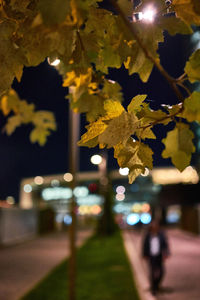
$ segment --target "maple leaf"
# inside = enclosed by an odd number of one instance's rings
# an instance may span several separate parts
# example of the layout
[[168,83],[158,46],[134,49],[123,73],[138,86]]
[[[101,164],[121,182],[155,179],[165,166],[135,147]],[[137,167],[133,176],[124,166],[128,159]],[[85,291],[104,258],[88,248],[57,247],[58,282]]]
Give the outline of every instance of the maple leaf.
[[176,128],[168,133],[166,138],[161,141],[164,143],[165,147],[164,151],[162,153],[163,158],[171,158],[173,164],[181,171],[183,171],[190,163],[191,159],[191,155],[195,150],[192,140],[194,136],[193,132],[190,130],[188,125],[182,123],[178,124],[177,124]]
[[133,97],[129,105],[128,106],[128,112],[131,112],[136,113],[142,109],[142,106],[141,106],[145,99],[146,99],[147,95],[138,95],[134,97]]
[[181,115],[180,116],[186,119],[190,122],[196,121],[200,122],[200,92],[198,92],[194,91],[191,96],[185,99],[184,104],[184,109]]
[[188,76],[189,81],[192,83],[194,83],[196,81],[200,81],[200,49],[199,49],[193,53],[190,57],[188,62],[187,62],[184,70]]
[[132,114],[133,113],[128,113],[124,111],[118,117],[114,118],[109,122],[107,127],[103,133],[99,135],[98,141],[102,144],[106,144],[108,148],[112,147],[120,142],[126,142],[130,136],[134,133],[137,127],[137,121],[138,121],[137,117]]
[[132,183],[136,178],[136,177],[145,172],[145,167],[151,168],[153,167],[152,163],[153,159],[152,158],[153,152],[149,147],[148,145],[135,141],[134,142],[132,138],[129,138],[127,142],[123,144],[119,143],[118,145],[114,146],[114,157],[117,158],[118,163],[120,167],[128,167],[129,169],[129,183]]
[[182,19],[185,22],[189,24],[191,24],[200,25],[200,16],[197,9],[199,0],[173,0],[172,6],[176,13],[178,17]]

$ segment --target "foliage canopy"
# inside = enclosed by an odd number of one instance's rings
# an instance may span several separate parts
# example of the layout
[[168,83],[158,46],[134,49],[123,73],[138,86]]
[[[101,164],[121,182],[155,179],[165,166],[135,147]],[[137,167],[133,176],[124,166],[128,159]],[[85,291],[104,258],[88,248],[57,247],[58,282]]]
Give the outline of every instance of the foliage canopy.
[[[34,105],[20,99],[11,86],[14,79],[21,80],[24,66],[36,66],[42,62],[48,57],[51,62],[58,58],[61,62],[57,68],[63,78],[63,86],[68,87],[69,91],[67,97],[74,112],[85,113],[88,121],[87,131],[81,138],[79,142],[80,146],[107,148],[114,148],[114,155],[120,167],[129,167],[129,181],[131,182],[147,168],[153,168],[153,152],[147,143],[148,139],[156,139],[156,132],[152,130],[156,124],[163,124],[174,123],[174,129],[168,132],[167,137],[161,141],[166,145],[162,154],[163,158],[171,158],[173,164],[181,171],[190,163],[191,155],[195,150],[193,143],[194,134],[189,127],[189,123],[195,121],[200,122],[200,92],[190,92],[188,85],[200,81],[200,50],[195,51],[186,63],[184,73],[178,78],[171,77],[161,65],[158,52],[158,44],[164,42],[163,33],[166,29],[170,35],[193,33],[192,25],[200,26],[200,9],[199,0],[142,0],[137,7],[130,0],[109,0],[109,10],[101,7],[97,0],[0,0],[0,58],[1,62],[0,77],[0,109],[7,118],[5,130],[9,135],[21,124],[32,123],[34,127],[30,135],[31,141],[43,145],[51,131],[56,129],[55,119],[52,113],[44,111],[36,111]],[[119,84],[107,78],[109,68],[120,68],[123,64],[130,74],[138,73],[142,82],[147,82],[154,66],[158,69],[169,83],[177,98],[177,105],[162,107],[158,110],[153,111],[146,100],[149,95],[138,95],[133,98],[127,108],[122,105],[123,97]],[[149,5],[156,10],[154,22],[138,18]]]

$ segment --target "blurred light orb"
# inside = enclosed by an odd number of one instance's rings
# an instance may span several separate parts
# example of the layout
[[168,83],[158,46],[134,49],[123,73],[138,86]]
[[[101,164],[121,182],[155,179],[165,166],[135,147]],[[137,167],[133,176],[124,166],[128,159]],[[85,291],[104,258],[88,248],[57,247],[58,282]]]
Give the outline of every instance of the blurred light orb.
[[150,211],[150,205],[147,203],[143,203],[141,208],[142,212],[146,213]]
[[13,196],[9,196],[6,198],[6,202],[11,205],[14,205],[15,204],[15,200]]
[[124,186],[117,186],[116,190],[117,194],[124,194],[126,189],[125,188]]
[[148,213],[142,213],[140,217],[140,221],[144,224],[148,224],[151,222],[151,218],[152,219],[150,214]]
[[119,171],[120,175],[125,176],[127,176],[129,173],[129,168],[120,168]]
[[150,172],[148,168],[145,168],[145,172],[140,174],[142,175],[140,176],[147,177],[148,176]]
[[130,213],[127,217],[126,221],[128,225],[133,225],[137,224],[140,220],[140,218],[139,214],[133,213],[131,215]]
[[154,20],[156,15],[156,11],[152,8],[147,8],[147,9],[143,11],[141,16],[141,20],[145,20],[144,21],[152,23]]
[[92,208],[90,210],[92,214],[96,215],[100,214],[102,210],[100,206],[98,205],[94,205],[90,207]]
[[90,160],[92,164],[97,165],[99,165],[102,161],[102,157],[100,155],[96,154],[97,155],[93,155]]
[[65,173],[63,177],[66,182],[71,182],[73,179],[73,175],[70,173]]
[[73,192],[74,196],[78,198],[81,197],[87,197],[89,193],[89,191],[87,187],[83,186],[77,186],[74,190]]
[[56,179],[52,179],[54,180],[51,180],[51,186],[54,187],[58,187],[60,185],[60,181]]
[[60,213],[56,215],[56,222],[58,223],[62,223],[63,221],[63,215],[64,214]]
[[63,220],[66,225],[70,225],[72,222],[72,217],[71,216],[67,214],[67,215],[64,216]]
[[24,192],[28,193],[32,192],[32,186],[29,184],[25,184],[24,187]]
[[135,203],[134,205],[133,203],[132,210],[133,212],[137,213],[141,211],[142,207],[143,206],[139,203]]
[[49,58],[47,59],[49,64],[52,66],[58,66],[60,63],[60,59],[55,59],[55,60],[51,62]]
[[43,177],[39,176],[36,176],[34,179],[35,184],[40,185],[41,185],[45,182],[44,181]]
[[123,201],[125,199],[125,195],[123,194],[117,194],[116,196],[116,200],[121,201]]

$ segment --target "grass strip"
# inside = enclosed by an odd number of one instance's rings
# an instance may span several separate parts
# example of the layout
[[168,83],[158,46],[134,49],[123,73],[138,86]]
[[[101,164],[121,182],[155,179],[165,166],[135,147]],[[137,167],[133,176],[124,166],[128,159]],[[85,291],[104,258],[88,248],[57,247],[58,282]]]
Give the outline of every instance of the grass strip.
[[[77,274],[77,300],[83,300],[139,300],[137,292],[132,279],[132,275],[128,261],[125,252],[121,236],[119,232],[116,232],[115,234],[109,237],[100,237],[95,236],[89,239],[77,252],[77,263],[78,267]],[[68,283],[67,281],[68,261],[66,260],[54,269],[32,290],[20,300],[68,300]]]

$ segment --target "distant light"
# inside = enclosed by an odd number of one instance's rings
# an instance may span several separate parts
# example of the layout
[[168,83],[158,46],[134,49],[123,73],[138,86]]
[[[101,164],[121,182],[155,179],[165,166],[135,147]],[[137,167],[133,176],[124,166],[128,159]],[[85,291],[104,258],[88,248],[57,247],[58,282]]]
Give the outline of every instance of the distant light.
[[139,203],[135,203],[134,205],[133,203],[132,210],[132,211],[136,213],[141,211],[142,207],[143,206]]
[[64,214],[60,213],[56,215],[56,222],[58,223],[62,223],[63,221],[63,215]]
[[6,202],[11,205],[15,204],[15,200],[13,196],[9,196],[6,198]]
[[127,224],[131,225],[135,225],[136,224],[140,221],[140,217],[139,214],[131,213],[133,214],[130,214],[128,215],[126,220],[127,222]]
[[156,11],[155,10],[151,8],[147,8],[146,11],[145,9],[143,13],[142,11],[142,20],[152,23],[151,22],[155,21],[154,20],[156,15]]
[[119,186],[116,188],[116,192],[119,194],[124,194],[126,189],[125,188],[124,186]]
[[174,211],[175,212],[169,212],[171,213],[167,214],[166,219],[168,223],[178,223],[180,219],[180,214],[178,212]]
[[24,184],[24,190],[27,194],[28,193],[32,192],[32,186],[30,184],[26,184],[25,186]]
[[143,203],[141,208],[142,212],[146,213],[150,211],[150,205],[147,203]]
[[138,12],[133,14],[133,18],[132,16],[134,22],[138,21],[142,21],[146,22],[151,23],[154,21],[156,14],[156,10],[150,7],[148,8],[147,8],[142,12]]
[[151,218],[152,219],[150,214],[148,213],[143,213],[142,215],[141,213],[140,220],[143,224],[149,224],[151,222]]
[[72,217],[71,216],[67,214],[67,215],[64,216],[63,220],[66,225],[70,225],[72,222]]
[[125,199],[125,195],[123,194],[117,194],[116,196],[116,200],[121,201],[123,201]]
[[99,195],[89,194],[91,195],[87,195],[86,197],[81,197],[76,199],[76,203],[79,205],[101,205],[104,201],[103,197]]
[[63,177],[66,182],[71,182],[73,179],[73,175],[70,173],[65,173]]
[[99,155],[93,155],[90,160],[91,160],[91,163],[95,165],[99,165],[102,161],[102,157]]
[[70,199],[72,196],[72,190],[69,188],[59,187],[55,187],[53,188],[47,188],[43,189],[42,194],[43,199],[47,201],[51,200],[66,199]]
[[40,185],[42,185],[44,181],[43,177],[39,176],[36,176],[34,179],[35,184]]
[[58,187],[60,185],[60,181],[56,179],[53,179],[51,182],[51,186],[54,187]]
[[149,175],[150,172],[148,168],[145,168],[145,172],[140,174],[142,175],[141,176],[145,177]]
[[49,58],[47,59],[49,64],[52,66],[58,66],[60,63],[60,59],[55,59],[55,60],[51,62]]
[[121,168],[120,167],[119,172],[122,176],[127,176],[129,173],[129,169],[127,168]]
[[79,186],[75,188],[73,192],[74,196],[78,198],[79,197],[87,197],[89,193],[89,192],[88,188],[84,186],[80,186],[79,188]]
[[97,215],[101,213],[102,209],[99,205],[95,205],[91,206],[91,209],[90,210],[92,214]]

